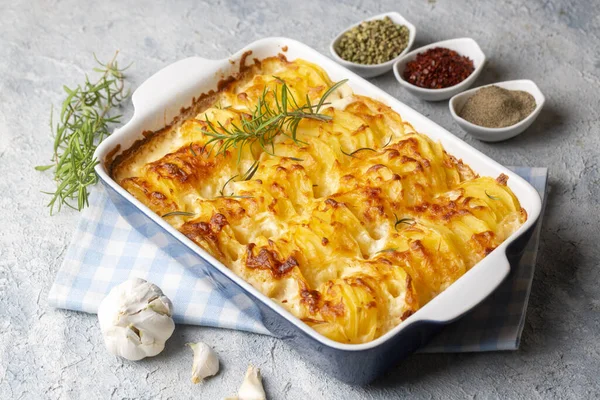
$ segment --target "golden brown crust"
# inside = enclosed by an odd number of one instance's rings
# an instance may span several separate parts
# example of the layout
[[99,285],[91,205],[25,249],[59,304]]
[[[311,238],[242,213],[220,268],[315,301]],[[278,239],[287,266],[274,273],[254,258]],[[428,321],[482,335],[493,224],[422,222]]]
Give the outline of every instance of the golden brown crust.
[[280,255],[277,252],[266,247],[261,247],[256,256],[254,250],[256,246],[253,242],[247,245],[247,256],[245,262],[246,267],[252,269],[256,268],[265,269],[271,272],[273,278],[278,279],[289,273],[293,268],[299,265],[297,260],[292,256],[287,257],[287,259],[282,260]]
[[205,94],[201,94],[198,99],[193,98],[190,107],[182,109],[179,115],[174,118],[168,125],[156,131],[146,131],[142,132],[143,138],[136,141],[127,149],[115,157],[115,155],[120,149],[120,145],[110,151],[104,161],[108,169],[109,175],[114,178],[114,169],[127,160],[135,157],[138,151],[146,144],[154,138],[176,129],[180,124],[189,118],[196,115],[213,104],[216,97],[216,92],[211,91]]

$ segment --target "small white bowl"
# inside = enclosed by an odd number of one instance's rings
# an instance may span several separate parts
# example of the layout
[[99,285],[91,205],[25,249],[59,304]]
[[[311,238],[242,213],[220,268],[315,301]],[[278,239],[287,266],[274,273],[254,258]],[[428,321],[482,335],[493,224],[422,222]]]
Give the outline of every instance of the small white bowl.
[[[397,60],[393,67],[396,78],[402,86],[415,96],[427,101],[438,101],[445,100],[469,88],[477,78],[481,72],[485,63],[486,59],[485,55],[475,40],[468,38],[459,38],[437,42],[414,50]],[[407,63],[415,59],[419,54],[436,47],[441,47],[450,49],[455,51],[460,55],[468,57],[473,61],[474,67],[474,71],[463,81],[453,86],[439,89],[432,89],[422,88],[412,84],[405,80],[403,76]]]
[[[409,51],[413,44],[416,34],[416,30],[415,26],[406,20],[403,16],[396,12],[388,12],[371,17],[353,25],[343,30],[330,44],[330,52],[335,61],[355,73],[364,78],[372,78],[383,74],[391,70],[397,60]],[[354,63],[343,59],[337,53],[335,49],[336,45],[347,31],[353,28],[363,22],[385,18],[387,15],[394,23],[406,26],[409,31],[409,40],[407,46],[398,56],[391,60],[384,63],[371,65]]]
[[[452,116],[461,128],[467,132],[480,140],[488,142],[497,142],[511,138],[521,133],[529,127],[539,115],[545,102],[545,98],[538,86],[532,80],[515,80],[496,83],[472,89],[456,95],[449,100],[449,108]],[[492,86],[493,85],[510,90],[521,90],[530,93],[534,98],[536,102],[536,107],[531,114],[521,121],[511,126],[500,128],[488,128],[474,124],[464,119],[458,115],[470,97],[474,95],[476,91],[484,87]]]

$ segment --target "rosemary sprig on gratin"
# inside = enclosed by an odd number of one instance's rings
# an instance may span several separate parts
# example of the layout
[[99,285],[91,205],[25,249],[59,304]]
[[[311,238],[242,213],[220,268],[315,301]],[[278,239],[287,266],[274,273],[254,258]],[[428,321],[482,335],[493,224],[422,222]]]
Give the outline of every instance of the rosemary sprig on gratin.
[[[330,121],[333,117],[318,113],[326,103],[326,99],[339,87],[344,84],[347,80],[340,81],[330,87],[322,96],[317,104],[313,105],[307,95],[305,105],[299,105],[292,92],[282,79],[275,77],[280,86],[280,91],[276,86],[273,91],[266,87],[258,99],[257,104],[249,118],[241,117],[241,125],[231,124],[231,128],[227,128],[219,122],[215,124],[205,116],[206,127],[202,128],[202,132],[211,138],[205,145],[217,146],[217,154],[225,154],[229,148],[238,148],[238,163],[241,157],[243,147],[258,142],[262,149],[270,155],[274,155],[274,140],[277,135],[282,134],[288,136],[297,144],[304,143],[297,138],[297,128],[302,119],[312,119],[320,121]],[[275,105],[269,105],[268,97],[271,93],[274,98]]]
[[53,169],[56,190],[52,192],[43,192],[52,196],[48,206],[52,215],[55,207],[59,210],[65,205],[79,211],[88,205],[88,187],[97,183],[98,178],[93,168],[99,163],[92,155],[99,143],[110,134],[109,125],[120,122],[120,115],[109,116],[110,111],[117,107],[127,98],[129,93],[125,89],[123,72],[126,68],[119,68],[116,60],[118,51],[106,65],[94,57],[101,67],[93,70],[102,74],[97,81],[91,82],[86,74],[84,85],[79,85],[74,89],[64,86],[67,96],[62,104],[59,121],[54,127],[52,108],[50,125],[54,135],[54,147],[51,165],[37,166],[36,170],[42,171]]

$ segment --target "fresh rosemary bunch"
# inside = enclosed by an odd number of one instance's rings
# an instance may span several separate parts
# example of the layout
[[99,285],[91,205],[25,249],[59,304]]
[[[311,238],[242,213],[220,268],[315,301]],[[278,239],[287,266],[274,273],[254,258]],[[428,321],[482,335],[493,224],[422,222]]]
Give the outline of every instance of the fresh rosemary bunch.
[[[233,123],[230,130],[217,121],[217,126],[205,116],[207,128],[202,128],[202,132],[212,138],[205,144],[215,146],[218,142],[217,154],[225,154],[227,150],[233,147],[238,149],[238,163],[240,159],[243,147],[258,142],[262,149],[270,155],[274,155],[274,140],[277,135],[282,134],[288,136],[297,144],[305,143],[297,139],[297,128],[302,119],[312,119],[320,121],[329,121],[333,117],[318,113],[326,103],[326,99],[339,87],[344,84],[347,80],[340,81],[330,87],[322,96],[317,104],[313,105],[307,95],[305,105],[299,105],[290,89],[282,79],[275,77],[280,86],[280,91],[277,87],[272,91],[268,88],[264,89],[250,117],[241,117],[241,127]],[[274,106],[269,105],[268,97],[271,92],[275,102]],[[268,146],[272,147],[269,152]]]
[[89,191],[88,187],[97,183],[98,178],[93,168],[99,163],[93,156],[98,144],[110,134],[109,125],[120,122],[120,115],[110,115],[112,110],[120,105],[128,96],[129,92],[125,90],[123,71],[128,68],[119,68],[117,61],[118,50],[108,64],[103,64],[93,55],[101,67],[93,69],[102,75],[93,83],[86,74],[85,83],[74,88],[63,86],[67,96],[62,104],[58,123],[54,127],[52,107],[50,124],[54,137],[54,149],[50,165],[36,166],[37,171],[53,170],[56,187],[55,192],[43,192],[52,196],[48,205],[51,215],[56,207],[60,210],[64,205],[80,211],[88,204]]

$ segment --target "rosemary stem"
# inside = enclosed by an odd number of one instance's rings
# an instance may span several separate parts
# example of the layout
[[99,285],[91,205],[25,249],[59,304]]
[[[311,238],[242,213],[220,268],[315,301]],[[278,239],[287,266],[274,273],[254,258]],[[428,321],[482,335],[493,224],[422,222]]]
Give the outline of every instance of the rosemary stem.
[[110,135],[109,124],[119,123],[120,116],[109,116],[112,110],[123,102],[128,96],[125,87],[123,72],[126,68],[119,69],[117,62],[118,50],[106,65],[95,59],[103,67],[93,69],[101,75],[92,83],[86,74],[84,83],[72,89],[66,86],[63,87],[66,94],[56,126],[53,121],[54,114],[51,108],[51,129],[54,134],[54,146],[50,165],[36,167],[37,170],[43,171],[53,169],[56,188],[48,205],[52,215],[55,205],[60,210],[63,205],[80,210],[89,204],[89,196],[88,187],[97,183],[97,178],[94,169],[98,162],[93,156],[96,147],[103,139]]

